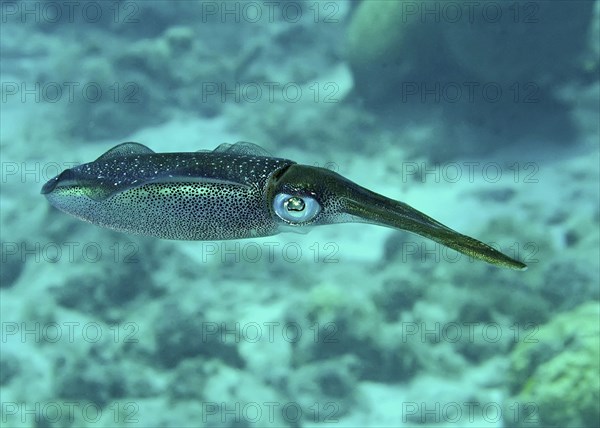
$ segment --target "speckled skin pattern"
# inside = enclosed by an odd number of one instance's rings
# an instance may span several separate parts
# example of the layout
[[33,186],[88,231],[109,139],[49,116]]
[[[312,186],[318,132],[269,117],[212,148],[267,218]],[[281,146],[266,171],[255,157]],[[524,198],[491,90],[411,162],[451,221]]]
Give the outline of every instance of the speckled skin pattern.
[[62,210],[83,220],[105,227],[129,233],[148,235],[166,239],[203,240],[236,239],[277,234],[277,224],[272,216],[266,196],[269,178],[276,172],[294,163],[285,159],[261,156],[240,150],[222,149],[209,152],[175,153],[155,153],[143,146],[133,147],[138,153],[120,150],[119,146],[93,162],[81,165],[66,171],[46,184],[43,190],[51,204]]

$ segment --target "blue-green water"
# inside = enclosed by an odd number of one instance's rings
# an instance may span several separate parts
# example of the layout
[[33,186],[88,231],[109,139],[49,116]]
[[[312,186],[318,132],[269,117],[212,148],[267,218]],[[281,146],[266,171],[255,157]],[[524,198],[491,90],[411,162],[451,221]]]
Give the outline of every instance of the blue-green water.
[[[388,1],[303,1],[2,2],[1,7],[1,137],[0,418],[2,426],[46,427],[413,426],[595,427],[600,425],[599,186],[600,35],[599,1],[484,2]],[[123,141],[137,141],[160,153],[213,149],[223,142],[252,141],[279,157],[328,168],[372,190],[407,203],[462,233],[475,237],[528,264],[527,272],[501,269],[478,262],[418,236],[366,224],[318,226],[306,234],[287,233],[271,237],[233,241],[169,241],[118,233],[79,221],[51,207],[39,192],[43,184],[62,170],[91,160]]]

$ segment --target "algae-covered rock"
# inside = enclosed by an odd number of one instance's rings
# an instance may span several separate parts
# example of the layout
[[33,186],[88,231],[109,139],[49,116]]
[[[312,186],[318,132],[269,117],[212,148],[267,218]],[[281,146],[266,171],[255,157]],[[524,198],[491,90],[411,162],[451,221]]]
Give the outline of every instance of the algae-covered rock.
[[[11,288],[17,281],[24,269],[25,263],[20,256],[18,249],[19,248],[19,244],[15,242],[2,242],[1,244],[3,249],[2,258],[3,256],[2,269],[0,269],[0,288]],[[21,245],[29,245],[22,241]]]
[[303,409],[303,414],[311,415],[311,407],[318,403],[331,403],[337,416],[342,416],[346,414],[355,406],[357,398],[357,373],[360,363],[355,357],[347,355],[342,357],[305,365],[299,368],[289,380],[287,391]]
[[358,92],[369,101],[380,101],[400,94],[395,90],[405,77],[417,69],[423,70],[431,67],[424,66],[431,61],[436,61],[439,50],[435,49],[439,42],[435,25],[420,20],[418,11],[422,5],[421,2],[410,2],[379,0],[362,1],[355,11],[349,26],[347,36],[346,56],[351,66]]
[[240,338],[235,333],[229,336],[224,332],[227,328],[231,329],[235,325],[234,321],[219,320],[219,322],[206,322],[206,314],[202,310],[188,311],[178,302],[166,303],[164,312],[170,314],[156,326],[154,331],[156,343],[160,344],[155,356],[157,362],[167,368],[174,368],[187,359],[196,358],[217,359],[229,365],[236,367],[243,367],[244,363],[239,354],[238,345]]
[[[109,251],[105,251],[104,259],[87,259],[96,261],[94,270],[85,271],[84,274],[71,276],[50,289],[51,293],[60,306],[96,316],[106,321],[116,321],[127,315],[121,311],[139,304],[143,304],[146,299],[160,296],[164,292],[152,276],[152,266],[149,260],[132,256],[120,264],[120,269],[115,269],[115,261],[113,257],[116,253],[106,256]],[[137,244],[132,241],[122,247],[128,251],[132,249],[137,252]],[[101,254],[101,248],[109,248],[96,244],[91,250],[100,249],[98,253],[89,254]]]
[[365,1],[359,5],[350,24],[348,32],[348,57],[351,63],[356,66],[366,66],[374,62],[387,61],[392,62],[403,58],[401,49],[406,43],[407,32],[404,26],[399,25],[402,21],[402,6],[400,2],[380,1]]
[[511,426],[550,426],[573,427],[597,427],[600,421],[600,305],[596,302],[590,302],[579,307],[572,311],[560,315],[550,322],[540,327],[539,332],[522,340],[511,355],[511,367],[509,373],[513,396],[506,405],[514,407],[516,402],[524,411],[517,417],[504,421]]
[[102,407],[110,403],[112,399],[120,399],[127,395],[127,380],[126,371],[123,365],[122,351],[108,339],[93,345],[86,354],[78,355],[74,353],[65,358],[59,358],[56,362],[54,367],[56,378],[56,393],[59,397],[69,400],[80,400],[92,402],[97,406]]
[[311,325],[311,334],[304,334],[295,346],[292,365],[301,366],[315,362],[351,356],[360,362],[356,376],[362,380],[385,381],[405,380],[415,375],[419,368],[416,352],[408,341],[403,341],[401,332],[397,325],[386,323],[371,297],[357,290],[350,290],[329,284],[323,284],[314,287],[305,303],[295,306],[290,312],[290,319],[304,325]]

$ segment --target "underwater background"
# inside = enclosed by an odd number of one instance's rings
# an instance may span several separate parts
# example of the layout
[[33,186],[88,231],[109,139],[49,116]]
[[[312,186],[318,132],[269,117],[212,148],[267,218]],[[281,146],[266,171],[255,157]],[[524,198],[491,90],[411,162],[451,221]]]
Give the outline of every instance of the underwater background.
[[[600,427],[600,156],[600,1],[271,1],[2,1],[1,6],[1,262],[0,425],[8,427],[223,427],[281,426]],[[43,184],[62,170],[92,160],[123,141],[137,141],[160,153],[212,149],[223,142],[252,141],[279,157],[331,169],[372,190],[407,203],[456,230],[483,241],[528,264],[527,272],[501,269],[475,261],[418,236],[366,224],[320,226],[306,234],[285,234],[260,239],[207,242],[168,241],[117,233],[79,221],[52,208],[39,192]]]

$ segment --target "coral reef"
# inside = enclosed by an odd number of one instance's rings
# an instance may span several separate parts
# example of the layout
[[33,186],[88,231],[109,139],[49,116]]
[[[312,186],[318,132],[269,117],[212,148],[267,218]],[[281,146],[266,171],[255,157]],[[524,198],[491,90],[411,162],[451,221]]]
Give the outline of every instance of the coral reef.
[[538,426],[597,427],[600,420],[600,380],[598,376],[600,369],[600,305],[596,302],[590,302],[582,305],[572,311],[563,313],[541,327],[536,334],[519,344],[511,355],[511,366],[509,372],[511,390],[514,396],[506,402],[532,403],[527,410],[531,413],[516,421],[514,426]]

